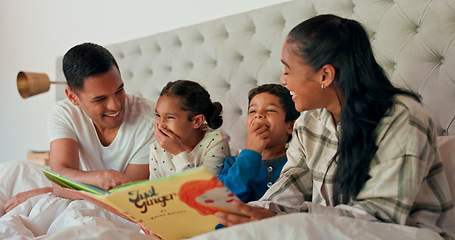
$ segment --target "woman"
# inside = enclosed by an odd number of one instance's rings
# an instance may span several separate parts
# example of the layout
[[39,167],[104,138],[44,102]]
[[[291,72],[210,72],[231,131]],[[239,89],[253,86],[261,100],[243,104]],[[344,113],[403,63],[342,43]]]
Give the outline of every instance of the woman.
[[282,48],[282,60],[285,70],[280,80],[290,91],[297,110],[304,111],[296,122],[294,133],[287,154],[288,160],[278,180],[259,201],[246,205],[240,202],[234,202],[237,207],[252,217],[246,218],[231,214],[217,213],[220,223],[227,226],[274,216],[279,213],[303,212],[346,216],[368,220],[431,228],[449,240],[454,234],[454,218],[453,203],[436,145],[436,133],[434,125],[421,106],[415,94],[393,87],[383,70],[375,60],[366,32],[358,22],[331,15],[320,15],[303,22],[291,30]]

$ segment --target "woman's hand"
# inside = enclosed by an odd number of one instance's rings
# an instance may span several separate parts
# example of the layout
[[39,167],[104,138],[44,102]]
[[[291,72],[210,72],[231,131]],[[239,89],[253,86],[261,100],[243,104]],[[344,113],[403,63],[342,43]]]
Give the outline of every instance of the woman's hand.
[[238,200],[234,200],[232,204],[240,211],[250,216],[247,217],[235,214],[222,212],[216,212],[215,215],[218,219],[218,222],[228,227],[231,226],[247,222],[255,221],[275,216],[277,214],[265,208],[259,207],[250,206]]

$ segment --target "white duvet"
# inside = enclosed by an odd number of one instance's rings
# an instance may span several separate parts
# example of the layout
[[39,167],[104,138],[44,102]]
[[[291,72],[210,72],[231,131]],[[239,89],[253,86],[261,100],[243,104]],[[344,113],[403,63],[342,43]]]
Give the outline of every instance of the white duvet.
[[[69,201],[49,193],[33,197],[6,214],[1,209],[0,228],[0,239],[120,239],[151,239],[151,237],[143,235],[136,225],[91,203],[84,200]],[[303,213],[283,215],[268,219],[218,230],[192,238],[196,240],[215,239],[337,239],[385,239],[389,240],[398,239],[442,239],[437,233],[430,230],[392,224],[369,222],[345,217],[309,214]],[[0,163],[0,202],[2,206],[7,199],[19,192],[38,187],[50,186],[49,182],[40,171],[41,166],[23,162]]]
[[[85,200],[71,200],[58,197],[51,193],[39,195],[29,199],[9,212],[5,214],[3,206],[7,199],[20,192],[41,187],[50,187],[51,183],[46,178],[41,171],[43,166],[25,162],[9,162],[0,164],[0,177],[2,180],[0,184],[0,202],[1,206],[0,231],[0,239],[10,238],[13,239],[43,239],[51,236],[55,233],[78,226],[86,226],[109,227],[116,229],[125,229],[138,234],[140,230],[137,225],[124,219]],[[74,239],[79,239],[76,235]]]

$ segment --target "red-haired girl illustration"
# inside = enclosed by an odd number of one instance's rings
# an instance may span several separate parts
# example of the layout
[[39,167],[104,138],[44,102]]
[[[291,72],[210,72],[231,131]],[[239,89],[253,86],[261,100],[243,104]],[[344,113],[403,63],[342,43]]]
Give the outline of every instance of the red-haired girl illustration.
[[217,212],[221,211],[226,212],[239,212],[232,206],[231,202],[235,199],[235,195],[226,187],[214,176],[211,180],[197,180],[188,182],[182,185],[178,193],[181,200],[191,207],[198,211],[202,215],[211,215]]

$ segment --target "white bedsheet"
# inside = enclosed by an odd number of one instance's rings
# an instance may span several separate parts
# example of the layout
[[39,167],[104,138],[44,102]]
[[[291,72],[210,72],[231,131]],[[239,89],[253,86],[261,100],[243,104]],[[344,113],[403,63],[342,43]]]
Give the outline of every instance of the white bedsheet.
[[55,233],[78,226],[86,227],[87,225],[99,227],[110,227],[114,229],[127,229],[139,233],[140,229],[137,225],[124,219],[85,200],[70,200],[58,197],[51,193],[48,193],[33,197],[6,214],[0,218],[0,235],[3,238],[20,239],[41,239],[49,236]]
[[50,187],[51,184],[40,170],[45,167],[40,165],[27,162],[12,162],[0,163],[0,202],[1,206],[0,217],[0,239],[41,239],[46,238],[56,233],[75,226],[84,226],[110,227],[114,229],[128,229],[133,232],[139,233],[140,230],[137,225],[126,220],[85,200],[76,200],[74,201],[58,197],[51,193],[39,195],[29,199],[9,212],[5,214],[3,207],[7,199],[18,193],[32,189],[42,187]]
[[[73,201],[57,197],[51,193],[47,193],[31,198],[0,218],[0,239],[18,239],[22,240],[37,239],[63,239],[67,240],[78,239],[152,239],[142,234],[136,224],[132,223],[85,200],[77,200]],[[389,240],[400,239],[420,239],[424,240],[433,239],[442,239],[437,233],[430,230],[399,225],[365,221],[345,217],[309,214],[305,213],[297,213],[278,216],[272,218],[218,230],[192,238],[193,240],[232,239],[278,239],[282,240],[293,239],[385,239]],[[9,176],[4,179],[17,179],[8,183],[2,179],[0,186],[0,200],[7,199],[18,192],[24,191],[35,187],[50,186],[49,182],[40,171],[41,167],[30,163],[17,162],[15,163],[0,164],[0,177]]]
[[366,240],[385,240],[403,240],[407,239],[420,240],[435,240],[442,239],[438,233],[430,230],[411,227],[400,225],[375,222],[370,222],[346,217],[312,214],[298,213],[286,214],[260,221],[243,224],[215,231],[192,238],[192,240],[198,240],[239,239],[244,239],[248,240],[259,239],[271,239],[290,240],[294,239],[305,240]]
[[0,163],[0,216],[2,216],[5,212],[3,207],[7,200],[18,193],[29,190],[37,188],[46,187],[51,187],[51,184],[42,173],[39,169],[45,168],[44,166],[23,161],[12,161],[8,162]]
[[[438,240],[442,239],[437,233],[427,229],[422,229],[393,224],[369,222],[345,217],[321,215],[313,215],[301,213],[283,215],[272,218],[218,230],[191,238],[191,240],[210,240],[233,239],[255,240],[259,239],[270,240],[280,239],[281,240],[334,240],[380,240],[404,240],[408,239],[417,240]],[[86,225],[84,226],[76,226],[38,239],[55,240],[65,239],[65,240],[88,239],[114,239],[118,240],[135,239],[139,240],[152,239],[152,237],[143,235],[137,231],[118,228],[108,225],[96,226],[98,225]]]

